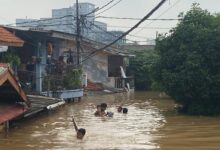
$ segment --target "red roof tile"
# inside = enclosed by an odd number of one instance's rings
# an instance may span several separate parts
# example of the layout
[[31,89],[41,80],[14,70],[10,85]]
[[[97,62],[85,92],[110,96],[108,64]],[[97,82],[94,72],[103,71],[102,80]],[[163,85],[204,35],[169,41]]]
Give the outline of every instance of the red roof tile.
[[24,41],[17,37],[13,34],[5,29],[6,28],[0,27],[0,45],[11,46],[19,46],[17,47],[23,46],[24,42]]
[[19,105],[2,105],[1,103],[0,108],[1,108],[0,111],[0,124],[5,122],[9,120],[11,120],[25,113],[27,110],[27,109],[23,107],[25,106]]

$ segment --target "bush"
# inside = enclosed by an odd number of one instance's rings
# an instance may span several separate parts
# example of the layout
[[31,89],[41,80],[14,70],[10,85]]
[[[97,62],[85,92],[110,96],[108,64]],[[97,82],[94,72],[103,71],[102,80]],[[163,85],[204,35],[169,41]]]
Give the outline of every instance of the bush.
[[82,88],[82,69],[72,69],[71,71],[67,73],[67,74],[64,78],[63,84],[64,82],[64,87],[69,90],[73,89]]
[[158,82],[162,84],[166,92],[175,100],[182,105],[185,112],[196,115],[213,115],[220,114],[220,42],[220,15],[212,15],[207,11],[200,8],[197,4],[193,4],[193,8],[185,14],[179,14],[183,19],[176,28],[172,29],[169,34],[158,36],[156,47],[159,57],[158,61],[154,67],[154,77]]
[[[134,49],[133,53],[137,56],[131,59],[130,58],[130,62],[128,70],[129,73],[135,76],[135,89],[138,90],[148,90],[152,89],[152,84],[154,85],[156,85],[153,80],[151,72],[151,69],[153,65],[156,61],[158,57],[158,56],[155,52],[155,50],[149,50],[135,51]],[[153,86],[155,87],[157,86]]]

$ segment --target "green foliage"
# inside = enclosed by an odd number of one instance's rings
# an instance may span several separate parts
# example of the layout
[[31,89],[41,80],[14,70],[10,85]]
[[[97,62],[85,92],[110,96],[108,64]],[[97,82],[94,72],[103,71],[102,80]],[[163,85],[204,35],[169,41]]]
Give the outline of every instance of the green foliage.
[[14,65],[20,65],[21,64],[21,60],[19,56],[14,53],[10,52],[6,52],[3,56],[1,61],[5,63],[9,63],[13,66]]
[[64,85],[65,88],[68,89],[72,89],[81,88],[82,86],[82,69],[72,69],[72,70],[68,72],[66,76],[65,76],[63,81]]
[[179,103],[183,106],[183,110],[189,114],[202,115],[213,115],[220,114],[220,19],[219,15],[212,15],[207,11],[200,8],[197,4],[193,4],[192,9],[185,14],[180,14],[183,20],[179,23],[177,27],[171,30],[169,34],[159,36],[156,46],[159,56],[158,61],[154,67],[153,72],[155,80],[162,84],[166,92]]
[[157,61],[158,57],[154,50],[149,50],[135,51],[134,49],[133,53],[137,56],[131,59],[130,60],[130,64],[128,69],[128,73],[129,72],[135,76],[135,88],[138,90],[149,90],[152,88],[152,84],[155,85],[154,87],[156,87],[156,82],[155,84],[152,79],[151,69],[153,64]]

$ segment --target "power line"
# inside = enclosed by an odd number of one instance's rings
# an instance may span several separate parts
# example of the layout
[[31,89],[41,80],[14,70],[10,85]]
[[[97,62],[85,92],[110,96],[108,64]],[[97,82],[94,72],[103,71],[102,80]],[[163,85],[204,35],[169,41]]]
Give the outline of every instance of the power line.
[[6,24],[6,26],[11,26],[15,24],[19,25],[22,24],[35,23],[43,22],[53,20],[61,19],[70,17],[74,17],[75,19],[75,16],[71,15],[64,15],[66,16],[58,17],[57,17],[45,19],[36,20],[23,22],[17,23]]
[[111,46],[115,43],[121,39],[125,36],[129,34],[131,32],[136,28],[143,22],[147,19],[157,10],[164,4],[166,0],[161,0],[161,2],[155,7],[143,18],[135,25],[130,29],[126,32],[124,33],[118,38],[109,44],[91,53],[83,60],[81,61],[83,62],[90,58],[90,57],[94,57],[92,56],[96,55],[96,53],[105,49]]
[[[95,26],[96,28],[100,28],[98,29],[116,38],[120,37],[115,35],[115,34],[102,29],[102,28],[89,21],[87,22],[91,23],[89,24]],[[84,24],[87,29],[89,29],[95,33],[98,33],[95,31],[90,27],[86,27],[86,25]],[[139,41],[135,41],[127,39],[128,41],[133,42],[137,42]],[[145,42],[143,41],[142,41],[140,42]]]
[[[111,19],[126,20],[132,20],[136,21],[137,20],[141,20],[141,18],[136,18],[122,17],[112,17],[102,16],[98,16],[94,18],[96,18]],[[169,19],[166,18],[164,19],[145,19],[147,20],[162,21],[176,21],[181,20],[183,19],[179,19],[177,18],[178,19],[168,18]]]
[[[164,11],[158,16],[155,18],[157,19],[164,15],[166,13],[179,3],[181,0],[177,0],[173,5]],[[135,34],[136,34],[142,31],[143,29],[138,30],[140,31],[135,32]],[[148,24],[147,25],[147,26],[153,23],[155,20],[154,20]],[[146,27],[146,26],[145,25],[145,27]]]
[[70,25],[72,26],[74,24],[69,23],[65,24],[60,23],[56,24],[44,24],[35,26],[29,25],[21,26],[24,27],[31,27],[36,28],[39,27],[37,28],[44,27],[48,27],[57,26]]
[[97,14],[98,15],[99,15],[109,10],[121,2],[123,0],[119,0],[119,1],[110,7]]
[[115,1],[116,0],[111,0],[111,1],[99,8],[99,7],[96,8],[92,11],[91,12],[84,15],[82,16],[87,16],[98,11],[99,11],[104,8],[111,4],[111,3]]
[[[174,27],[138,27],[136,28],[145,29],[170,29]],[[108,25],[108,27],[117,28],[130,28],[132,27],[126,26],[118,26]]]

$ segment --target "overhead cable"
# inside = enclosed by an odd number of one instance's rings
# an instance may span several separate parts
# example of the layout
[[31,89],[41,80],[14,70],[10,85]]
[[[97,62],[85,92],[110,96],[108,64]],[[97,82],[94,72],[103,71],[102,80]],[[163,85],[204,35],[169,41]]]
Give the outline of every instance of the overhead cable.
[[92,11],[82,16],[87,16],[98,11],[99,11],[104,8],[111,4],[111,3],[115,1],[116,0],[111,0],[111,1],[99,8],[99,7],[96,8]]
[[121,2],[123,0],[119,0],[119,1],[110,7],[97,14],[98,15],[99,15],[109,10]]
[[120,37],[113,41],[109,44],[108,44],[105,46],[93,52],[92,52],[83,60],[81,61],[83,62],[90,58],[90,57],[94,57],[92,56],[96,55],[96,53],[105,49],[111,46],[121,39],[127,35],[135,29],[142,23],[147,19],[156,11],[167,1],[165,0],[161,0],[160,3],[157,4],[151,11],[136,24],[131,28],[120,36]]
[[[141,18],[137,18],[123,17],[114,17],[102,16],[98,16],[94,18],[96,18],[111,19],[126,20],[141,20]],[[177,19],[169,18],[159,19],[155,18],[157,19],[145,19],[147,20],[162,21],[172,21],[183,20],[178,18]]]

